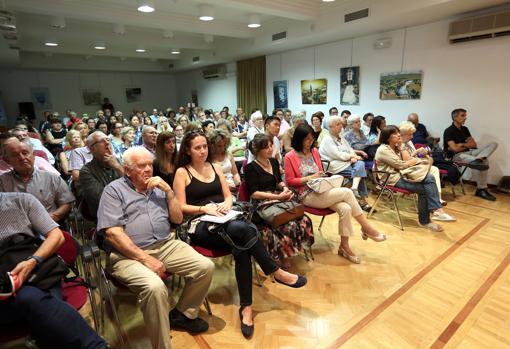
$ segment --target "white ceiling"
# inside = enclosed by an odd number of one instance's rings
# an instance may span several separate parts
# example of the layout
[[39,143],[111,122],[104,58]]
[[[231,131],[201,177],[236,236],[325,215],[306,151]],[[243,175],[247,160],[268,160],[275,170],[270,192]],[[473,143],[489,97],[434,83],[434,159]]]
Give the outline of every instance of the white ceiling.
[[[0,65],[29,68],[124,70],[137,70],[135,62],[144,61],[140,69],[148,71],[178,71],[281,51],[401,28],[434,21],[509,3],[505,0],[339,0],[327,3],[320,0],[155,0],[155,13],[142,13],[136,10],[137,0],[0,0],[6,10],[13,11],[16,17],[17,41],[0,39]],[[198,19],[199,4],[210,4],[214,8],[215,20],[206,23]],[[370,17],[344,24],[344,14],[369,7]],[[247,27],[249,14],[259,14],[262,27],[253,29]],[[65,29],[55,29],[50,26],[51,19],[56,16],[65,18]],[[288,38],[277,44],[272,42],[271,34],[287,30]],[[52,48],[43,45],[48,37],[56,38],[60,46]],[[92,48],[97,41],[104,41],[108,49],[99,51]],[[120,35],[113,33],[115,24],[124,24],[125,33]],[[144,53],[134,52],[140,44],[148,51]],[[181,55],[171,55],[171,49],[180,49]],[[200,56],[200,63],[192,64],[193,56]],[[20,50],[8,49],[8,45],[17,46]]]

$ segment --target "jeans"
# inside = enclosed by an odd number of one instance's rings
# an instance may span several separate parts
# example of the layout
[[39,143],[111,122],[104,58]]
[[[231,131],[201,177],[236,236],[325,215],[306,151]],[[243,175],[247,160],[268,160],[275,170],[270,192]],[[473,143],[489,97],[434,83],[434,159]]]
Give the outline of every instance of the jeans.
[[107,347],[107,343],[99,337],[76,310],[59,298],[60,286],[49,291],[45,291],[33,286],[23,286],[18,291],[16,296],[0,302],[0,326],[15,325],[27,326],[40,348],[79,349],[102,349]]
[[442,207],[440,201],[435,178],[429,173],[422,182],[411,182],[407,181],[403,178],[399,179],[395,186],[401,188],[409,190],[418,194],[418,209],[419,223],[423,225],[430,223],[430,211],[438,209]]
[[366,185],[366,181],[367,175],[364,161],[360,160],[355,163],[350,165],[347,169],[340,171],[339,174],[345,176],[350,177],[349,179],[350,183],[354,177],[361,177],[361,179],[358,187],[358,191],[361,197],[368,197],[368,190]]
[[[195,233],[191,234],[190,237],[192,243],[203,247],[214,249],[232,250],[232,253],[235,260],[235,272],[241,306],[247,306],[252,304],[252,272],[251,257],[253,256],[265,274],[269,275],[278,270],[278,266],[271,258],[268,254],[261,240],[257,239],[256,243],[248,250],[239,250],[231,247],[219,234],[209,232],[208,227],[210,223],[204,222],[200,222],[196,228]],[[256,237],[258,233],[255,227],[239,220],[228,221],[224,226],[225,232],[233,241],[237,246],[245,246],[252,238]]]

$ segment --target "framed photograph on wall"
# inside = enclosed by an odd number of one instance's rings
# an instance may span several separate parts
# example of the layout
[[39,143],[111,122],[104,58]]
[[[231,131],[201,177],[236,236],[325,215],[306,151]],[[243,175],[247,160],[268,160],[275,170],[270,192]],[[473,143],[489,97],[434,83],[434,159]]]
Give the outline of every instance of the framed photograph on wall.
[[340,105],[359,105],[359,82],[360,66],[352,66],[348,67],[340,68]]
[[83,89],[82,92],[83,99],[84,105],[97,105],[101,106],[102,104],[102,95],[100,91],[95,89]]
[[127,103],[132,103],[141,101],[142,96],[141,89],[142,88],[126,88],[125,91],[126,95]]
[[280,108],[288,108],[288,81],[286,80],[282,80],[278,81],[273,81],[273,89],[274,103],[274,107],[275,109]]
[[380,100],[405,100],[420,99],[421,97],[423,73],[420,69],[419,71],[396,72],[392,73],[382,73],[380,77]]
[[50,95],[50,91],[49,88],[45,87],[33,87],[31,88],[30,89],[31,99],[33,103],[36,110],[50,110],[53,108]]
[[301,86],[302,104],[327,104],[327,79],[316,79],[314,80],[301,80]]

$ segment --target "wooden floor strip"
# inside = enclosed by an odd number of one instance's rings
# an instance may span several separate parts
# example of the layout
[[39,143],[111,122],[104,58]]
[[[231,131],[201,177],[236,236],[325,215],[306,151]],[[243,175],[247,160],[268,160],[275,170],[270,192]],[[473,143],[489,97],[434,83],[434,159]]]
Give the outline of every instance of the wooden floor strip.
[[508,266],[510,263],[510,252],[505,258],[471,298],[457,315],[436,340],[430,348],[433,349],[439,349],[444,347],[449,341],[476,306],[486,294]]
[[410,289],[436,267],[466,242],[470,238],[480,230],[484,226],[491,220],[485,218],[481,222],[465,235],[448,248],[444,253],[439,256],[431,263],[423,269],[380,304],[364,317],[345,332],[331,344],[326,347],[328,349],[334,349],[338,348],[349,340],[372,321]]
[[196,335],[194,336],[193,337],[201,349],[212,349],[212,348],[205,339],[202,335]]

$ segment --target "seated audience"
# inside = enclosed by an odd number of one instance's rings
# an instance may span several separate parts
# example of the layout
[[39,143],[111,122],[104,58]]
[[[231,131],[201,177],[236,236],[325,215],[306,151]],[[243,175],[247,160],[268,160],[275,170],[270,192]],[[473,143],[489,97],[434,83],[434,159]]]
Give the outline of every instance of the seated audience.
[[412,141],[415,144],[428,144],[428,139],[430,136],[425,126],[419,122],[419,117],[417,113],[410,113],[408,116],[408,121],[412,123],[414,126],[416,131],[415,131],[413,136]]
[[174,174],[175,174],[177,158],[176,139],[174,133],[167,131],[163,131],[157,136],[156,147],[156,155],[153,164],[153,174],[160,177],[171,187],[173,186]]
[[133,142],[133,146],[142,145],[142,128],[140,116],[134,115],[130,118],[130,124],[133,128],[135,133]]
[[84,145],[85,143],[86,145],[86,138],[88,137],[89,133],[89,128],[87,124],[83,122],[80,122],[74,125],[73,126],[73,130],[79,131],[80,133],[81,139]]
[[184,130],[190,121],[188,117],[186,114],[182,114],[178,117],[177,122],[177,124],[181,125],[183,128]]
[[261,112],[258,110],[251,114],[250,121],[253,122],[253,126],[248,129],[247,138],[247,142],[249,142],[253,139],[256,134],[260,133],[264,133],[264,121],[263,116]]
[[[288,286],[296,288],[304,286],[307,281],[305,277],[289,273],[281,269],[269,256],[258,236],[256,227],[240,219],[235,219],[227,222],[220,227],[236,246],[242,246],[243,250],[233,247],[218,234],[211,234],[209,229],[214,227],[210,222],[199,222],[195,225],[195,229],[189,235],[192,243],[203,247],[218,249],[233,249],[233,254],[235,261],[235,273],[237,281],[240,300],[240,306],[239,313],[241,321],[241,331],[245,337],[251,337],[254,330],[252,308],[252,274],[251,257],[254,257],[266,275],[273,275],[276,281]],[[174,189],[184,215],[195,216],[205,214],[220,216],[227,214],[232,208],[232,195],[229,189],[224,176],[219,166],[211,164],[208,141],[204,134],[198,131],[186,133],[178,157],[178,168],[174,182]]]
[[378,115],[372,121],[370,130],[367,136],[367,145],[375,145],[380,144],[379,138],[381,131],[385,126],[386,128],[386,121],[384,116]]
[[311,124],[314,130],[314,134],[316,145],[316,147],[319,147],[323,139],[328,133],[327,129],[322,129],[321,125],[324,115],[321,111],[317,111],[319,112],[314,113],[311,118]]
[[[144,117],[143,115],[143,120],[144,122],[143,121],[144,126],[153,126],[154,124],[150,116],[146,115]],[[144,111],[143,113],[145,113]]]
[[75,185],[79,185],[79,172],[84,165],[92,160],[93,156],[88,146],[88,137],[87,140],[87,145],[83,147],[77,148],[72,150],[69,156],[69,160],[68,165],[69,171],[71,171],[72,179]]
[[72,150],[79,148],[84,146],[81,136],[80,132],[76,130],[69,130],[66,135],[66,144],[64,148],[65,150],[59,154],[59,161],[61,173],[64,175],[69,175],[69,157]]
[[214,130],[208,138],[211,145],[211,162],[221,169],[228,186],[231,191],[235,192],[240,183],[240,177],[232,154],[227,151],[230,143],[230,139],[229,135],[221,130]]
[[[207,120],[201,123],[202,127],[207,136],[210,136],[213,131],[214,131],[215,127],[215,122],[211,120]],[[222,120],[226,120],[224,119],[219,119]]]
[[157,129],[158,133],[165,131],[173,132],[172,131],[174,130],[168,121],[167,117],[163,116],[160,116],[157,122]]
[[72,128],[74,125],[82,121],[81,120],[80,117],[79,119],[76,112],[72,111],[70,111],[68,115],[69,115],[69,119],[66,123],[66,125],[65,125],[68,130]]
[[2,279],[9,271],[14,279],[19,280],[20,287],[16,290],[16,295],[0,301],[0,326],[26,326],[39,348],[44,349],[60,348],[65,349],[105,349],[110,348],[104,340],[98,336],[77,311],[62,300],[62,290],[59,282],[46,290],[32,285],[27,284],[37,267],[48,258],[56,253],[65,240],[62,233],[55,222],[45,210],[39,201],[30,194],[22,193],[0,193],[0,255],[5,258],[10,259],[13,244],[17,244],[26,239],[44,237],[34,254],[12,266],[1,262]]
[[123,123],[119,121],[115,121],[112,125],[111,131],[109,135],[110,143],[111,141],[112,146],[114,149],[120,146],[123,142],[122,138],[121,133],[123,127]]
[[116,147],[114,147],[114,151],[116,156],[120,163],[121,161],[122,163],[122,156],[125,151],[131,147],[134,146],[135,136],[135,131],[133,127],[131,126],[125,126],[127,127],[123,127],[121,131],[121,135],[122,143]]
[[367,137],[370,132],[371,125],[374,118],[374,114],[370,112],[363,115],[363,122],[360,126],[362,133]]
[[305,124],[305,116],[303,112],[298,112],[298,113],[292,116],[292,127],[286,131],[282,138],[282,144],[283,150],[285,153],[290,151],[293,150],[292,145],[292,141],[295,130],[299,125],[304,124]]
[[454,161],[463,163],[467,163],[468,167],[472,170],[477,183],[477,187],[475,195],[484,199],[491,201],[495,201],[496,197],[489,193],[487,189],[487,179],[489,166],[488,159],[497,148],[498,144],[495,142],[490,142],[480,147],[471,135],[468,128],[464,126],[467,116],[467,110],[459,108],[452,111],[451,116],[453,121],[452,125],[445,130],[443,136],[444,146],[444,150],[447,151]]
[[182,142],[182,140],[184,136],[184,128],[180,125],[176,125],[174,129],[174,131],[176,139],[176,142],[177,152],[180,148],[180,146]]
[[53,165],[55,164],[55,158],[51,152],[42,144],[41,140],[35,138],[29,137],[27,127],[18,125],[13,131],[12,134],[21,141],[28,141],[32,146],[35,151],[43,151],[46,156],[49,163]]
[[239,117],[238,124],[238,125],[242,127],[243,129],[243,133],[246,133],[246,135],[245,135],[239,138],[246,138],[247,136],[247,132],[248,132],[250,125],[249,121],[247,120],[245,115],[243,114]]
[[[97,231],[106,235],[106,241],[113,249],[109,256],[108,268],[113,276],[138,295],[147,331],[154,349],[171,349],[170,326],[175,329],[181,328],[193,333],[208,331],[208,323],[198,317],[199,308],[205,298],[213,276],[214,264],[208,259],[202,256],[184,242],[175,239],[171,233],[171,223],[180,224],[183,218],[179,203],[169,185],[159,177],[153,177],[152,169],[153,155],[143,147],[134,147],[127,150],[123,156],[124,176],[112,182],[104,189],[99,205]],[[170,273],[182,276],[185,281],[184,290],[175,308],[169,313],[169,299],[168,290],[162,278]]]
[[53,156],[57,157],[60,152],[63,151],[63,145],[67,131],[64,127],[63,129],[62,121],[59,117],[55,117],[50,120],[51,125],[51,129],[47,130],[45,137],[48,149]]
[[[400,130],[402,148],[401,148],[403,160],[408,160],[412,157],[424,158],[425,157],[430,157],[429,151],[421,146],[418,150],[413,143],[413,135],[416,131],[415,125],[409,121],[403,121],[399,126],[399,132]],[[436,183],[439,195],[440,201],[443,206],[446,205],[446,201],[442,200],[441,195],[442,191],[441,184],[441,179],[439,171],[439,168],[435,166],[431,166],[429,173],[434,176]]]
[[236,161],[242,161],[246,159],[245,154],[245,150],[246,146],[244,142],[243,142],[237,137],[233,135],[232,130],[232,124],[227,120],[219,120],[217,125],[217,129],[224,131],[230,138],[230,144],[226,150],[233,156]]
[[329,117],[334,116],[338,116],[338,109],[335,107],[331,107],[328,112],[328,116],[325,116],[322,121],[322,128],[328,130],[329,124],[328,126],[329,118]]
[[[291,200],[294,196],[292,192],[287,187],[283,181],[280,172],[280,165],[277,160],[273,157],[272,146],[272,137],[267,134],[257,134],[250,143],[250,152],[254,154],[255,160],[247,165],[245,172],[247,189],[251,199],[259,201],[269,200],[284,201]],[[287,259],[297,254],[310,246],[314,243],[313,229],[311,220],[306,215],[298,219],[291,221],[277,228],[272,228],[266,224],[259,226],[264,244],[270,256],[285,269],[289,267]]]
[[157,131],[154,127],[150,126],[144,126],[142,132],[143,147],[145,147],[149,152],[155,156],[156,149]]
[[108,135],[109,134],[108,129],[108,125],[106,121],[102,120],[98,120],[96,123],[95,128],[95,130],[98,130],[102,132],[106,135]]
[[85,201],[87,208],[87,218],[93,221],[97,221],[97,212],[101,195],[104,189],[109,183],[123,175],[123,169],[119,162],[115,156],[111,143],[106,135],[100,131],[96,131],[89,136],[88,144],[90,144],[89,148],[94,158],[80,169],[80,183],[81,195]]
[[347,141],[356,154],[364,159],[368,159],[368,155],[365,151],[367,147],[367,139],[361,128],[361,123],[359,115],[353,114],[348,118],[347,123],[350,129],[344,133],[343,136]]
[[[368,222],[352,191],[348,188],[340,187],[321,193],[310,191],[305,195],[302,202],[307,206],[320,209],[329,208],[337,212],[339,217],[338,230],[341,239],[338,254],[353,263],[360,263],[361,259],[352,251],[349,245],[349,236],[352,235],[353,230],[351,222],[351,217],[355,218],[361,226],[361,232],[363,239],[369,238],[377,242],[386,240],[386,236],[380,233],[374,228]],[[309,125],[303,124],[296,128],[292,141],[292,150],[285,155],[285,172],[287,185],[298,189],[301,195],[307,189],[306,185],[308,181],[325,176],[318,150],[314,148],[314,139],[313,130]]]
[[375,159],[377,163],[378,170],[389,172],[389,176],[388,185],[394,186],[412,191],[418,194],[418,211],[419,225],[434,232],[440,232],[444,229],[436,223],[430,221],[430,216],[431,211],[435,215],[435,219],[444,220],[455,220],[443,211],[435,179],[429,172],[421,182],[412,182],[405,179],[399,172],[402,170],[418,164],[417,158],[412,157],[407,160],[403,160],[401,149],[401,138],[399,130],[396,126],[391,125],[386,127],[381,131],[380,140],[381,144],[376,153]]
[[232,130],[230,133],[231,133],[233,137],[240,138],[246,138],[247,132],[238,122],[235,118],[231,117],[230,119],[229,117],[230,125],[230,126]]
[[358,200],[360,205],[363,210],[369,212],[371,208],[367,202],[368,192],[365,179],[368,177],[365,168],[365,164],[362,160],[362,157],[358,156],[349,144],[345,138],[341,136],[343,127],[342,119],[338,116],[331,116],[329,119],[329,134],[323,140],[319,149],[319,153],[322,159],[329,161],[328,173],[343,175],[350,179],[352,185],[351,189]]

